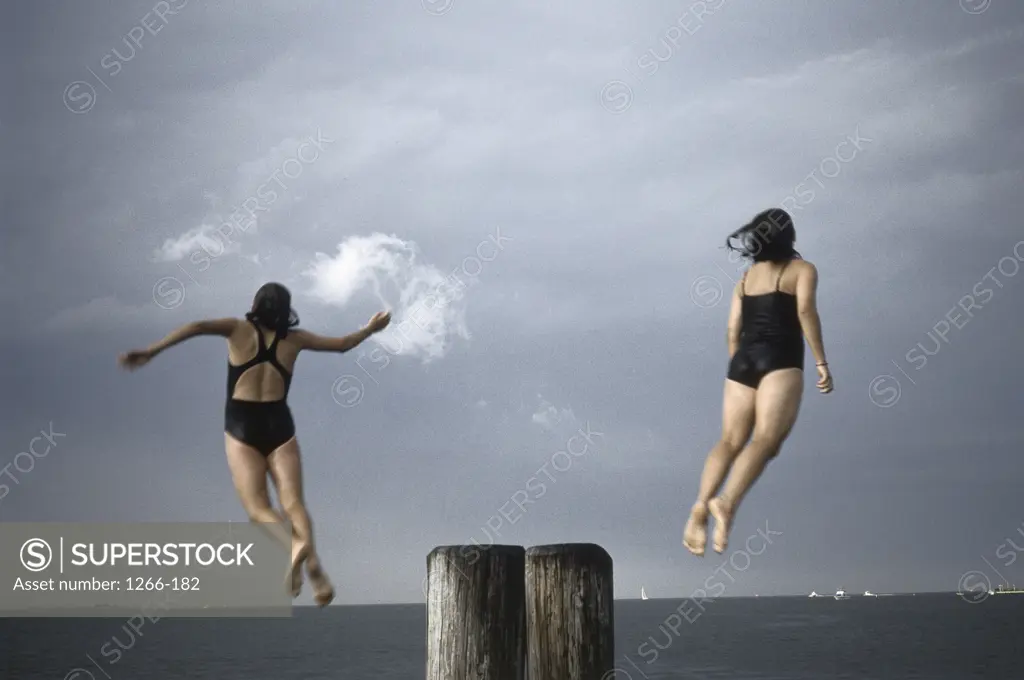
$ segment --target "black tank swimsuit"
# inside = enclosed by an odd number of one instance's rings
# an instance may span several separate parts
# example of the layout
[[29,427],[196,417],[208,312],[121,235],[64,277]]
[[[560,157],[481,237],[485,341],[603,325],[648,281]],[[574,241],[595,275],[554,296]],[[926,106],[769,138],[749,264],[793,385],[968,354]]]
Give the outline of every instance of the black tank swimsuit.
[[765,294],[749,296],[745,294],[745,273],[741,285],[742,322],[740,345],[729,364],[728,379],[756,389],[764,376],[773,371],[788,368],[798,368],[802,370],[804,366],[804,343],[795,295],[783,292],[778,289],[788,262],[779,273],[775,291]]
[[[227,401],[225,411],[225,431],[234,438],[268,456],[295,435],[295,428],[291,413],[286,401],[292,375],[277,361],[276,350],[280,336],[276,333],[269,347],[265,346],[263,334],[257,325],[252,323],[257,332],[259,348],[255,357],[244,364],[237,366],[228,363]],[[285,382],[285,394],[280,400],[267,402],[246,401],[233,398],[235,387],[241,375],[251,368],[267,361],[282,375]]]

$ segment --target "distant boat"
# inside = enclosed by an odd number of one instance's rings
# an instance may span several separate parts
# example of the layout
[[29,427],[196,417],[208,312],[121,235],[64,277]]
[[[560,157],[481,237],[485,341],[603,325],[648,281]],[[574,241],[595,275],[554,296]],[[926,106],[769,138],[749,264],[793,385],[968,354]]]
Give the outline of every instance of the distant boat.
[[995,589],[989,591],[989,595],[998,594],[1024,594],[1024,590],[1014,585],[1005,584],[996,587]]
[[810,598],[820,597],[816,592],[812,591],[809,595]]
[[641,588],[641,599],[644,600],[648,600],[649,598],[646,593],[644,588],[642,586]]
[[878,597],[878,595],[874,594],[869,591],[865,591],[864,594],[865,597]]
[[840,588],[834,596],[834,600],[844,600],[849,599],[849,596],[844,589]]

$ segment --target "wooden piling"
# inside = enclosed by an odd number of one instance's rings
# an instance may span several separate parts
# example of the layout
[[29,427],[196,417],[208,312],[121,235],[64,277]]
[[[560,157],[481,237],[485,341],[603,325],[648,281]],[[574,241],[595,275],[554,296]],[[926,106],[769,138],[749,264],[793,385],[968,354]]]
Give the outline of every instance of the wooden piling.
[[611,556],[600,546],[592,544],[561,544],[531,547],[526,552],[527,674],[529,680],[606,680],[614,665],[613,569]]
[[490,545],[438,546],[427,556],[427,680],[524,680],[525,654],[525,549],[520,546]]

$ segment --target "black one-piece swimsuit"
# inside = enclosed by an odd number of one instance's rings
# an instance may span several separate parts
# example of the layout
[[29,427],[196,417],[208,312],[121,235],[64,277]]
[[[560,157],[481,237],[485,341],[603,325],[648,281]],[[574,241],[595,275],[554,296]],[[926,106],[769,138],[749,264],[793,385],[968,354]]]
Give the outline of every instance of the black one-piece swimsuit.
[[[254,322],[260,347],[255,357],[244,364],[237,366],[228,363],[227,400],[225,410],[225,432],[241,442],[254,448],[266,457],[296,434],[294,422],[286,400],[292,376],[277,360],[276,351],[280,336],[277,332],[269,347],[265,346],[263,334]],[[237,383],[243,373],[260,363],[269,363],[277,369],[285,381],[285,395],[279,400],[268,402],[258,402],[235,399],[233,395]]]
[[802,370],[804,366],[804,343],[797,305],[797,296],[778,290],[785,267],[779,273],[775,291],[765,294],[749,296],[745,294],[745,274],[741,287],[742,321],[740,346],[730,362],[727,377],[731,380],[756,389],[764,376],[773,371],[788,368],[798,368]]

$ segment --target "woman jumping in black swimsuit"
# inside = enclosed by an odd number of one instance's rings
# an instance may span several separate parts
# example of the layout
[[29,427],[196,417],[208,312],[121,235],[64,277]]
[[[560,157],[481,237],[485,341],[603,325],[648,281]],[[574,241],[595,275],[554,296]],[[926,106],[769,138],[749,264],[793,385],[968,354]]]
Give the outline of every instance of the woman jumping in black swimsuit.
[[[734,290],[728,328],[730,361],[724,396],[722,437],[710,453],[704,468],[697,499],[684,530],[683,545],[697,556],[705,554],[708,513],[715,518],[714,549],[720,553],[726,549],[732,521],[737,507],[770,460],[776,456],[796,421],[803,393],[804,336],[816,358],[819,391],[825,395],[834,389],[826,360],[816,303],[817,269],[794,250],[795,231],[791,217],[780,208],[762,212],[728,238],[726,244],[754,262]],[[728,475],[723,492],[715,497]],[[733,247],[732,240],[740,240],[739,248]]]
[[[266,524],[278,540],[291,548],[292,560],[287,578],[293,597],[298,595],[302,584],[302,569],[304,564],[314,589],[314,600],[323,607],[333,601],[334,589],[322,568],[314,543],[311,520],[305,507],[300,454],[291,413],[286,401],[295,362],[300,351],[347,352],[390,323],[390,314],[382,312],[375,315],[363,329],[345,337],[323,337],[296,328],[299,319],[292,309],[290,292],[281,284],[267,283],[257,292],[251,310],[243,320],[230,318],[193,322],[176,330],[159,342],[145,349],[128,352],[119,358],[121,365],[130,370],[141,367],[162,351],[196,336],[215,335],[227,338],[229,355],[227,397],[225,412],[225,441],[229,468],[244,507],[252,521]],[[283,515],[272,508],[268,494],[266,480],[268,472],[276,488]],[[293,533],[288,535],[281,524],[286,516]]]

